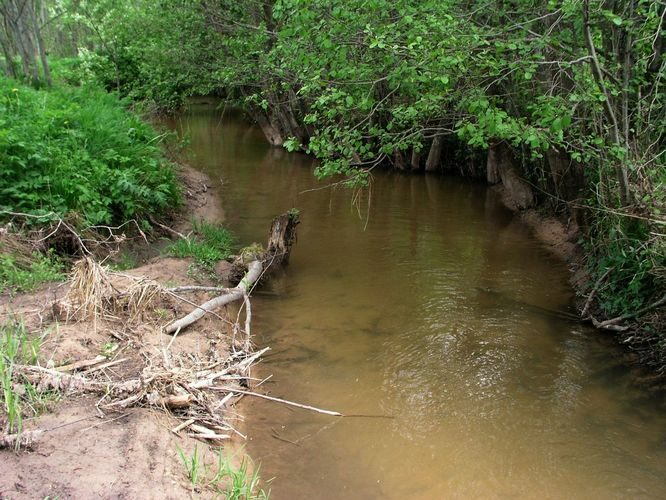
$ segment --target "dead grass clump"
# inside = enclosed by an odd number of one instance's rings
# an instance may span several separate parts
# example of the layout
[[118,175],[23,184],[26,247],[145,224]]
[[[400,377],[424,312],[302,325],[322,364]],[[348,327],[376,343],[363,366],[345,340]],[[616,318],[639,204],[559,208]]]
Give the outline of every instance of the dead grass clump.
[[108,318],[114,309],[115,296],[119,293],[114,287],[107,271],[98,263],[88,257],[84,257],[73,265],[70,275],[70,287],[68,293],[61,302],[66,314],[66,320],[73,319],[82,321],[92,318]]
[[145,321],[156,308],[170,301],[170,295],[158,281],[112,272],[89,257],[84,257],[75,263],[70,274],[70,287],[68,293],[58,305],[57,309],[60,316],[67,321],[73,319],[80,321],[103,319],[131,324]]

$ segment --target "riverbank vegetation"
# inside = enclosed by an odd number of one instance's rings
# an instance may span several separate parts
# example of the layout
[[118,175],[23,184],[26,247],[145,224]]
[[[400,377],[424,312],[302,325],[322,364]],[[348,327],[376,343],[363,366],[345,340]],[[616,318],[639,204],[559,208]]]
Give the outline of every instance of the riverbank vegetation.
[[[664,57],[665,6],[659,2],[590,0],[490,2],[351,0],[281,0],[166,2],[107,0],[93,3],[68,1],[54,3],[29,1],[45,19],[54,19],[35,32],[34,46],[51,46],[53,56],[74,58],[67,66],[67,81],[77,85],[96,84],[161,110],[175,110],[188,96],[217,94],[243,109],[259,124],[271,144],[309,153],[322,160],[316,174],[357,186],[371,183],[371,170],[379,166],[414,171],[441,171],[477,177],[502,186],[515,209],[542,206],[581,228],[589,285],[580,292],[591,299],[585,316],[606,327],[621,331],[620,321],[641,315],[642,328],[631,335],[635,342],[649,342],[649,351],[666,350],[661,306],[666,282],[664,230],[666,205]],[[170,193],[159,175],[149,187],[137,182],[132,172],[155,169],[154,157],[147,164],[111,177],[109,188],[132,185],[140,196],[159,208]],[[79,208],[93,221],[103,221],[144,209],[136,197],[112,206],[104,202],[108,192],[93,200],[78,192]],[[15,52],[5,51],[6,72],[48,83],[46,65],[41,76]],[[111,147],[90,153],[120,164],[133,156]],[[141,127],[130,127],[144,143],[147,136]],[[52,201],[62,204],[55,188]],[[13,105],[11,88],[5,106]],[[12,201],[30,205],[22,196]]]
[[316,175],[341,179],[352,185],[366,185],[377,166],[416,171],[443,171],[478,177],[503,186],[510,204],[521,210],[538,205],[581,227],[589,285],[581,290],[583,297],[592,297],[585,314],[599,325],[620,331],[626,327],[614,318],[633,319],[642,310],[642,328],[630,334],[637,346],[647,341],[650,352],[664,351],[662,303],[666,280],[664,231],[666,203],[664,57],[665,6],[661,3],[642,0],[623,2],[591,0],[492,2],[414,1],[316,1],[288,0],[243,2],[212,1],[152,3],[114,1],[102,2],[87,10],[62,2],[60,14],[87,34],[88,46],[79,52],[79,70],[107,87],[139,99],[149,99],[164,109],[172,109],[192,94],[218,94],[245,110],[261,127],[270,143],[309,153],[322,160]]

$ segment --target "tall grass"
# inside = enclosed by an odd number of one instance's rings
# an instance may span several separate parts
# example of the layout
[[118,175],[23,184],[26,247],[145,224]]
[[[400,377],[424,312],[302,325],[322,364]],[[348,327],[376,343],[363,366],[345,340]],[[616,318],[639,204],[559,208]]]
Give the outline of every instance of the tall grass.
[[5,77],[0,78],[0,209],[37,214],[54,212],[61,216],[76,211],[87,224],[112,224],[161,212],[179,203],[179,193],[172,165],[163,157],[159,144],[161,137],[137,116],[127,111],[123,103],[114,95],[94,86],[73,87],[59,85],[50,90],[37,90]]

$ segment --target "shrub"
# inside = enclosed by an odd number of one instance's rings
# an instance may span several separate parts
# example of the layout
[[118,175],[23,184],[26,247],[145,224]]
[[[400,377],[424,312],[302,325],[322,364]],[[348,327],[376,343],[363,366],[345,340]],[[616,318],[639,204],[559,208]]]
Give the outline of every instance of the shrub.
[[36,90],[0,76],[0,209],[37,214],[54,212],[61,217],[76,211],[88,225],[113,224],[162,212],[179,203],[179,193],[173,167],[164,157],[159,147],[160,136],[137,116],[127,111],[117,97],[93,86],[74,87],[58,86],[51,90]]

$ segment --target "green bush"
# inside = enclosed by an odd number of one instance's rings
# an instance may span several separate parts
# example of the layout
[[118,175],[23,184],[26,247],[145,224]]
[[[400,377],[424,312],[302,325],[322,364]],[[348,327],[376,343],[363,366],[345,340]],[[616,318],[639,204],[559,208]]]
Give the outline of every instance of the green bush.
[[597,293],[599,304],[606,315],[611,317],[634,313],[659,298],[666,285],[664,273],[666,266],[666,259],[664,253],[663,240],[650,236],[650,227],[646,221],[607,215],[597,219],[597,223],[592,229],[587,247],[588,261],[588,269],[594,281],[608,273]]
[[50,90],[36,90],[4,77],[0,77],[0,200],[0,210],[38,214],[54,212],[60,216],[73,212],[79,213],[85,223],[92,225],[117,223],[162,212],[179,203],[179,193],[172,165],[165,160],[159,146],[159,136],[137,116],[127,111],[117,97],[93,86],[74,87],[58,86]]

